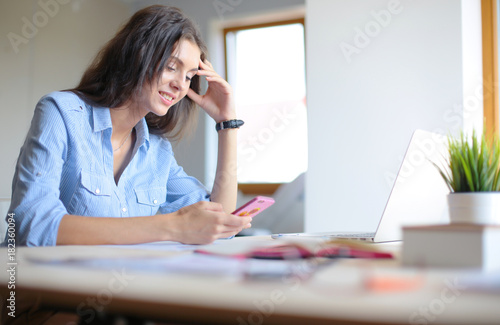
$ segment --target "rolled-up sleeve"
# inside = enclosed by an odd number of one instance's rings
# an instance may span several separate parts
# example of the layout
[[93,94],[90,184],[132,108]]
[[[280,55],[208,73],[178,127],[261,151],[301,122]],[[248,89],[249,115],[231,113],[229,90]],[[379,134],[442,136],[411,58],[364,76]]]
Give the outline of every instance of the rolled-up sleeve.
[[67,152],[67,132],[65,124],[57,104],[52,97],[44,97],[37,104],[28,134],[19,156],[12,186],[12,199],[10,212],[14,214],[16,222],[16,245],[45,246],[55,245],[60,221],[67,211],[60,199],[60,183],[63,166]]

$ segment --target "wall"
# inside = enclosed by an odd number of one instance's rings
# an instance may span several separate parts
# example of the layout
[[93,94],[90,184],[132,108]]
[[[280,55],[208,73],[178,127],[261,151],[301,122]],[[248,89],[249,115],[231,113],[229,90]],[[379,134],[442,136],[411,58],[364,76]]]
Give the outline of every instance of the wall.
[[371,231],[375,229],[394,181],[390,176],[396,174],[413,130],[418,128],[445,133],[455,133],[463,127],[481,127],[482,104],[481,45],[479,0],[421,0],[417,1],[379,0],[307,0],[306,7],[307,68],[309,139],[309,169],[306,182],[306,231]]
[[102,45],[115,33],[118,28],[130,15],[129,7],[125,4],[112,0],[42,0],[24,1],[0,1],[0,49],[1,53],[0,68],[0,146],[2,154],[0,161],[0,197],[10,197],[12,180],[16,160],[30,123],[36,103],[40,97],[49,92],[73,87],[77,84],[83,72]]

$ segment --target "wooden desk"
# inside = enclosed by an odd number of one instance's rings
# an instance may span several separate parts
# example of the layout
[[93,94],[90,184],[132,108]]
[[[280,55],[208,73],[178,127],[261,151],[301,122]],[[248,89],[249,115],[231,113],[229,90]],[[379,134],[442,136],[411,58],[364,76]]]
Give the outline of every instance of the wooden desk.
[[[404,269],[400,267],[399,260],[364,260],[344,259],[320,268],[308,278],[280,277],[270,280],[245,279],[237,270],[231,275],[178,272],[141,269],[130,264],[115,264],[111,267],[83,267],[78,263],[43,263],[30,261],[29,257],[37,254],[59,256],[73,252],[75,256],[122,256],[131,259],[143,256],[162,259],[192,253],[184,251],[147,250],[140,246],[124,247],[76,247],[16,248],[16,300],[40,295],[44,306],[62,308],[76,312],[84,325],[96,317],[96,311],[155,320],[175,322],[226,324],[500,324],[500,292],[486,294],[472,291],[461,283],[461,277],[471,275],[470,271]],[[8,296],[9,272],[2,271],[0,275],[0,290],[3,302]],[[267,241],[267,237],[232,238],[233,241]],[[7,266],[7,250],[3,247],[0,251],[0,262]],[[242,272],[245,264],[240,264]]]

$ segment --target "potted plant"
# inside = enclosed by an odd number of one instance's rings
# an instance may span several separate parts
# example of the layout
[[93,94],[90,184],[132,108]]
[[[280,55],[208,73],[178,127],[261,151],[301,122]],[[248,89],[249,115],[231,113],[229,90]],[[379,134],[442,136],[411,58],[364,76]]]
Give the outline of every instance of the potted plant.
[[448,137],[447,165],[443,169],[435,164],[450,190],[448,197],[449,214],[451,223],[500,224],[500,142],[497,135],[492,136],[488,139],[485,133],[479,137],[474,130],[470,139],[462,132],[459,138]]

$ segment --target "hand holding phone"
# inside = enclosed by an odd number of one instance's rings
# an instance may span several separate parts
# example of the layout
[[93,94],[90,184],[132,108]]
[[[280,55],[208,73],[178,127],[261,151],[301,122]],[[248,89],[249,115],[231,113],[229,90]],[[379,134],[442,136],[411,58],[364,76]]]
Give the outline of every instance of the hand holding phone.
[[[231,213],[234,215],[239,216],[249,216],[253,218],[256,215],[260,213],[266,209],[270,206],[275,203],[273,198],[261,196],[257,196],[246,203]],[[234,235],[226,238],[220,238],[223,239],[231,239],[235,237]]]

